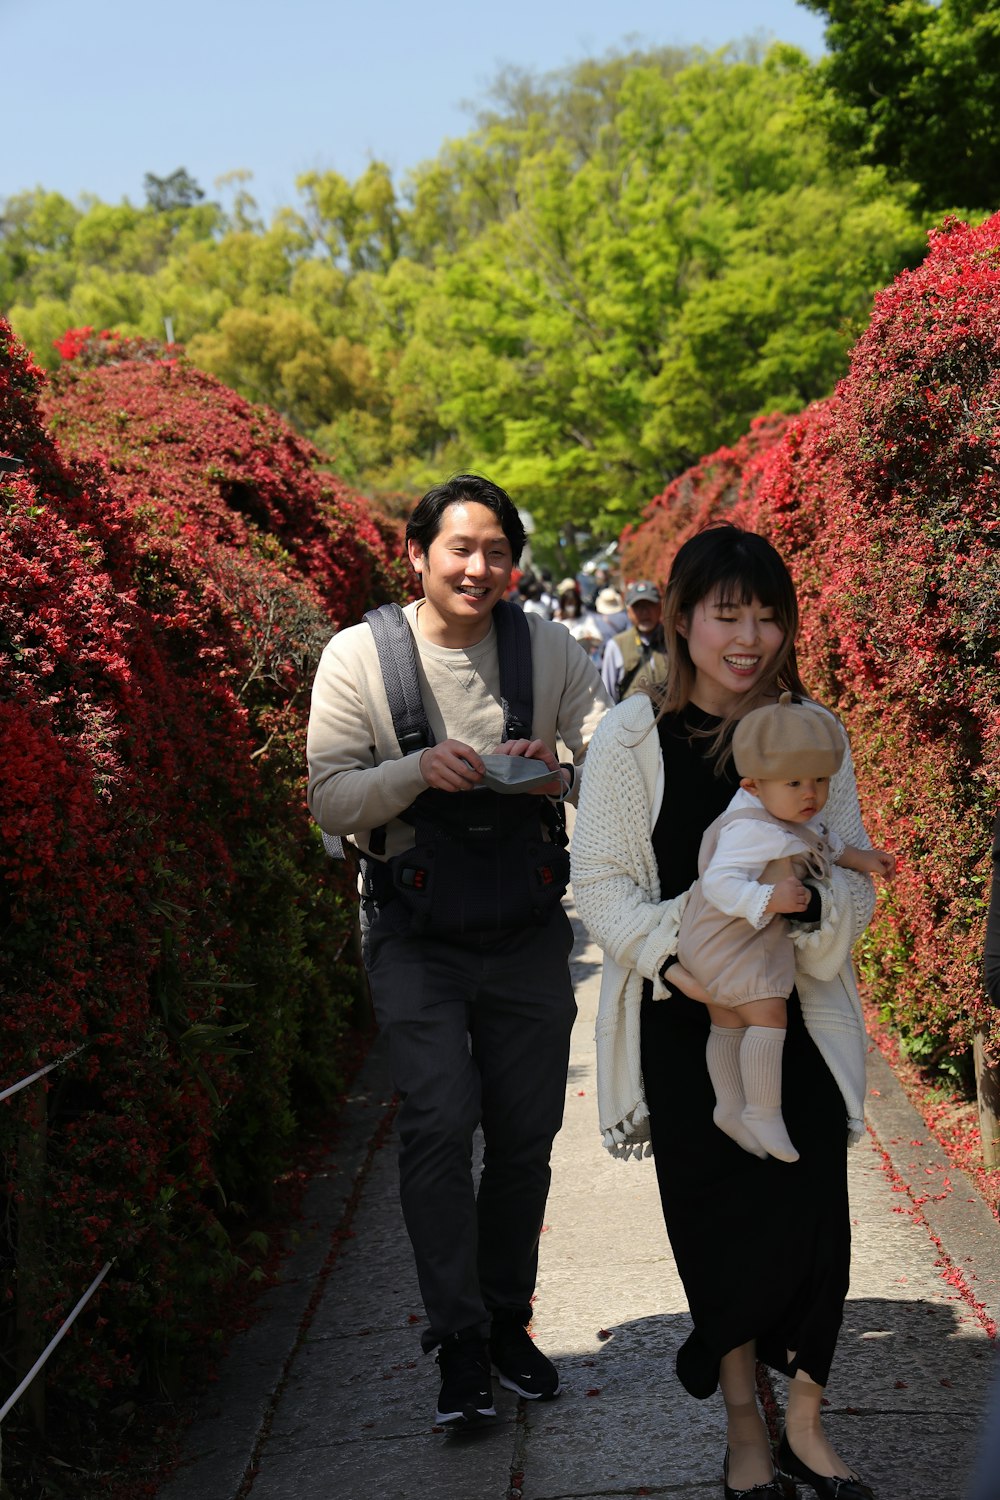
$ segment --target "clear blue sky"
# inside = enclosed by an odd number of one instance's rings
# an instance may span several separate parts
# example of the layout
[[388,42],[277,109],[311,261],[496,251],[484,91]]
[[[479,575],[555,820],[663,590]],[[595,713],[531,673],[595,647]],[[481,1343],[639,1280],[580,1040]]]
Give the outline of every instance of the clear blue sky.
[[699,45],[713,49],[755,33],[792,42],[814,56],[822,52],[823,20],[789,0],[505,0],[214,0],[0,0],[5,138],[0,149],[0,198],[41,185],[75,200],[86,192],[108,201],[144,202],[143,177],[148,170],[163,178],[183,165],[211,197],[217,177],[238,168],[253,172],[252,191],[265,213],[295,200],[294,178],[303,171],[333,169],[353,180],[373,157],[386,161],[396,176],[435,153],[446,138],[465,135],[473,121],[463,103],[480,99],[502,64],[514,64],[541,74],[624,45]]

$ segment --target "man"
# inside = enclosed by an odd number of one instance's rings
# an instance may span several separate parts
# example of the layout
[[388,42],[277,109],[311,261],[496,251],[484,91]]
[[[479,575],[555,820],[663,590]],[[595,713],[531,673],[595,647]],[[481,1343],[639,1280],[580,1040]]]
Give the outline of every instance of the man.
[[[315,680],[308,738],[310,810],[326,833],[347,836],[360,853],[364,875],[362,912],[365,958],[378,1022],[388,1035],[391,1070],[400,1096],[400,1195],[429,1323],[421,1338],[425,1351],[439,1346],[438,1423],[471,1423],[494,1417],[490,1360],[504,1385],[531,1400],[558,1394],[558,1372],[527,1335],[553,1139],[561,1124],[575,1002],[568,970],[572,930],[558,899],[566,878],[553,877],[547,908],[526,921],[510,915],[525,861],[543,859],[542,883],[562,852],[547,837],[558,802],[575,794],[588,740],[609,703],[595,668],[563,626],[536,616],[519,617],[530,639],[531,725],[502,744],[510,710],[502,683],[498,637],[516,608],[502,601],[526,537],[517,510],[504,491],[479,475],[461,475],[427,492],[405,529],[409,561],[422,580],[423,597],[403,610],[418,664],[420,695],[434,741],[403,756],[394,727],[373,631],[367,623],[340,631],[324,652]],[[509,796],[482,789],[490,753],[540,763],[532,790]],[[487,1145],[477,1197],[471,1175],[472,1139],[481,1123]],[[574,758],[561,768],[553,751],[559,736]],[[490,842],[491,817],[505,844]]]
[[620,701],[645,686],[662,680],[666,674],[666,659],[664,653],[664,635],[661,621],[662,601],[659,589],[653,582],[641,581],[630,585],[626,592],[628,628],[613,636],[606,645],[601,669],[603,682],[613,702]]

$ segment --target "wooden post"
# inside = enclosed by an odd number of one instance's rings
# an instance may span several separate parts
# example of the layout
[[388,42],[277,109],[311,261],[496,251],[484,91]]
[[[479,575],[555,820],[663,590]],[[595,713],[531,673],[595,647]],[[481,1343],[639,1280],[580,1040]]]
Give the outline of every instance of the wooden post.
[[977,1093],[984,1165],[989,1171],[1000,1167],[1000,1069],[990,1063],[986,1055],[983,1034],[977,1032],[974,1042],[974,1057]]
[[[24,1119],[19,1133],[17,1187],[20,1198],[18,1206],[16,1262],[16,1371],[18,1382],[31,1369],[46,1343],[40,1292],[45,1249],[45,1207],[47,1139],[47,1091],[44,1083],[35,1083],[26,1090]],[[39,1433],[45,1434],[45,1375],[40,1371],[22,1399]]]

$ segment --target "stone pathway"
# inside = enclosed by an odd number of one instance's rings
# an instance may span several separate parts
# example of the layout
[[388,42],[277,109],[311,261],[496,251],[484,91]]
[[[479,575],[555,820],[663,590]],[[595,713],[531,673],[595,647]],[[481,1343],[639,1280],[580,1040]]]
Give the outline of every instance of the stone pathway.
[[[676,1383],[672,1358],[690,1323],[662,1224],[652,1163],[614,1162],[598,1144],[593,1039],[601,956],[579,931],[573,964],[581,1013],[574,1034],[564,1127],[557,1141],[546,1227],[542,1240],[534,1328],[540,1346],[559,1363],[564,1391],[555,1403],[521,1403],[497,1385],[497,1421],[486,1430],[461,1435],[432,1428],[438,1370],[418,1345],[423,1315],[398,1203],[391,1098],[381,1047],[376,1047],[358,1084],[334,1165],[310,1188],[302,1240],[264,1303],[260,1322],[238,1341],[188,1438],[183,1463],[159,1500],[555,1500],[610,1500],[623,1496],[718,1496],[725,1433],[721,1397],[697,1403]],[[830,1433],[884,1500],[967,1500],[994,1361],[986,1320],[1000,1321],[1000,1229],[962,1173],[948,1167],[880,1056],[870,1057],[870,1139],[850,1153],[854,1253],[850,1302],[828,1396]]]

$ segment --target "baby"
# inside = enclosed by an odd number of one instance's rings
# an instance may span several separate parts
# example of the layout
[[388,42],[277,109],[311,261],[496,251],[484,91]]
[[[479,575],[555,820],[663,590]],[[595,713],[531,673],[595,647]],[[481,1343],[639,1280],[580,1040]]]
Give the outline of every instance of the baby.
[[707,1048],[708,1070],[717,1099],[713,1121],[747,1151],[791,1162],[799,1159],[781,1115],[781,1074],[786,1025],[786,1002],[794,984],[795,955],[787,916],[805,912],[811,898],[802,878],[827,879],[832,864],[892,880],[896,858],[885,850],[848,847],[818,819],[843,758],[844,740],[836,719],[824,710],[795,701],[785,691],[777,703],[754,710],[737,723],[732,752],[742,783],[727,808],[705,831],[699,853],[699,877],[691,891],[681,922],[677,963],[667,969],[667,979],[689,997],[708,1005],[712,1023]]

